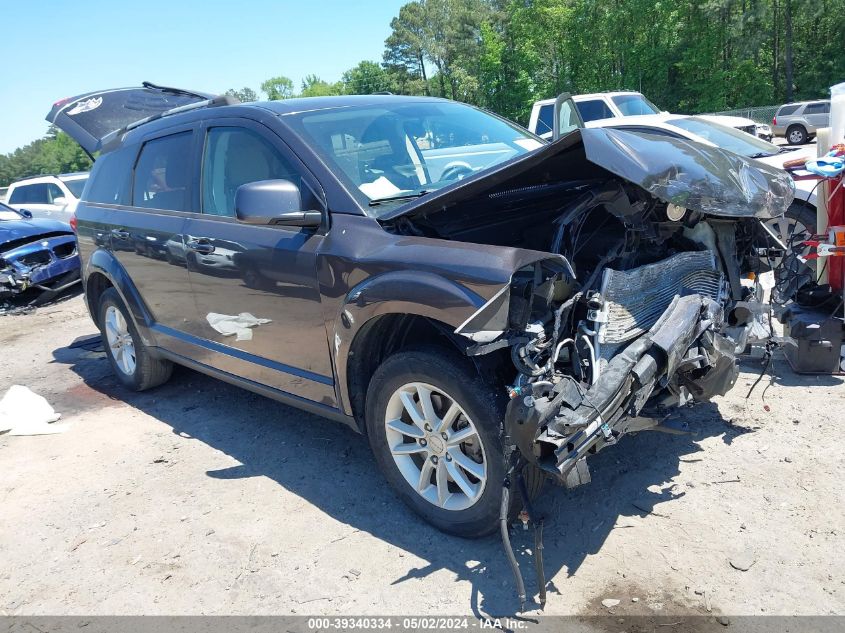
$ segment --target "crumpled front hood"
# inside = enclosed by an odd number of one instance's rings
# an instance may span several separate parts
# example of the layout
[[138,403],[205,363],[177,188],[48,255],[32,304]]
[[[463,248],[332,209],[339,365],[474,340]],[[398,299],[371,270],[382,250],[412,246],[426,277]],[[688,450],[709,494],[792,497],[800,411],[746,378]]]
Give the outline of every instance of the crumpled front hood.
[[402,215],[421,216],[445,210],[459,203],[491,194],[520,177],[524,180],[535,175],[537,184],[596,176],[586,173],[593,165],[643,188],[658,199],[695,211],[722,217],[777,217],[785,213],[794,198],[794,183],[787,173],[777,168],[739,156],[728,151],[687,140],[610,128],[576,130],[556,141],[512,160],[477,173],[401,206],[379,217],[382,222]]
[[731,152],[685,139],[606,128],[582,130],[582,137],[587,158],[592,162],[617,175],[640,186],[659,199],[692,210],[717,216],[732,217],[756,216],[763,218],[777,217],[785,213],[794,198],[794,181],[785,171],[751,159],[744,158]]
[[6,220],[0,221],[0,250],[3,250],[5,244],[27,238],[31,238],[34,240],[39,236],[48,233],[57,233],[64,232],[72,235],[72,230],[68,224],[58,221],[47,219],[23,219],[19,220]]

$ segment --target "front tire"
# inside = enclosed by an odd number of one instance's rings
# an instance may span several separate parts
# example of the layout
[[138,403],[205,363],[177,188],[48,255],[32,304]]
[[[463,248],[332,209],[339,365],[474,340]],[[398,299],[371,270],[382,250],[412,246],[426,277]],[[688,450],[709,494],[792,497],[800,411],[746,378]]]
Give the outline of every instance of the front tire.
[[[491,386],[483,381],[469,361],[446,349],[431,348],[397,353],[389,358],[375,371],[367,392],[366,423],[369,441],[379,468],[391,486],[406,505],[428,522],[444,532],[467,538],[479,537],[497,530],[505,471],[500,434],[500,427],[504,412],[504,395],[495,393]],[[535,476],[526,478],[530,496],[536,496],[544,478]],[[522,504],[514,490],[511,514]]]
[[162,384],[170,378],[173,367],[170,361],[154,358],[142,340],[118,292],[112,287],[103,292],[99,302],[98,319],[103,344],[114,373],[124,386],[134,391],[142,391]]

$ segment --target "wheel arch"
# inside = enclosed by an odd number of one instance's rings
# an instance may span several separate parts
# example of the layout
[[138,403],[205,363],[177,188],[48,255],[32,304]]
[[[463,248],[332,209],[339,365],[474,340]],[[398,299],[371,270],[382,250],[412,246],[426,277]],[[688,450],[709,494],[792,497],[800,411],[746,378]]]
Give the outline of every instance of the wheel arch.
[[433,343],[464,354],[471,341],[455,333],[455,329],[486,303],[486,299],[458,283],[435,274],[416,271],[405,271],[385,274],[368,280],[350,291],[336,320],[331,342],[334,359],[340,403],[346,413],[354,416],[359,429],[364,431],[363,421],[367,387],[377,367],[384,359],[400,350]]
[[114,288],[121,298],[129,311],[134,324],[144,343],[151,346],[155,344],[151,331],[153,319],[150,311],[142,299],[140,294],[123,267],[112,254],[104,250],[97,250],[91,256],[88,262],[84,289],[86,305],[95,323],[99,326],[98,310],[100,298],[107,288]]

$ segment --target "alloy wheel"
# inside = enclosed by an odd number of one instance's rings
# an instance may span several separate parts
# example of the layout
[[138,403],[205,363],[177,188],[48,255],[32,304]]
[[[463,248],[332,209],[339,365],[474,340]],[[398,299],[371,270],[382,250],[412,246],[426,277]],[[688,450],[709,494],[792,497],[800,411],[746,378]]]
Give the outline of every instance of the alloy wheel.
[[796,128],[790,131],[788,140],[793,144],[799,144],[803,143],[805,134],[801,130]]
[[[809,228],[804,223],[784,215],[779,217],[765,221],[766,226],[778,239],[781,243],[787,247],[787,252],[791,252],[803,256],[809,254],[811,247],[800,244],[804,241],[809,239],[812,234]],[[782,257],[775,257],[770,259],[769,263],[773,269],[777,269],[782,261]]]
[[395,391],[388,402],[384,424],[387,443],[396,466],[410,487],[430,503],[445,510],[458,511],[467,509],[478,501],[485,488],[488,470],[484,447],[475,425],[456,400],[439,388],[423,383],[415,382],[404,385]]
[[119,370],[128,376],[134,375],[136,365],[136,356],[134,342],[123,314],[115,306],[111,305],[106,309],[105,320],[105,331],[111,354]]

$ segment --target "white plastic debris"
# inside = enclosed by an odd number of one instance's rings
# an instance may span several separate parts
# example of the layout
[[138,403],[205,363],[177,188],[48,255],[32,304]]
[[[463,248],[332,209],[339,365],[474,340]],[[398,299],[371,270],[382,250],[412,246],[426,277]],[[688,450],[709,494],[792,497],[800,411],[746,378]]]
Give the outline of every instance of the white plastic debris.
[[51,424],[59,419],[61,414],[57,413],[45,398],[33,392],[27,387],[19,385],[12,385],[0,401],[0,434],[8,431],[9,435],[21,436],[26,435],[39,435],[59,433],[66,431],[70,425],[57,425]]
[[235,335],[237,341],[247,341],[252,340],[253,336],[251,329],[258,325],[270,323],[271,319],[258,318],[249,313],[241,313],[238,315],[227,315],[215,313],[208,313],[206,316],[209,325],[219,333],[225,336]]
[[764,291],[772,290],[775,286],[775,277],[773,271],[766,271],[758,276],[759,283]]

